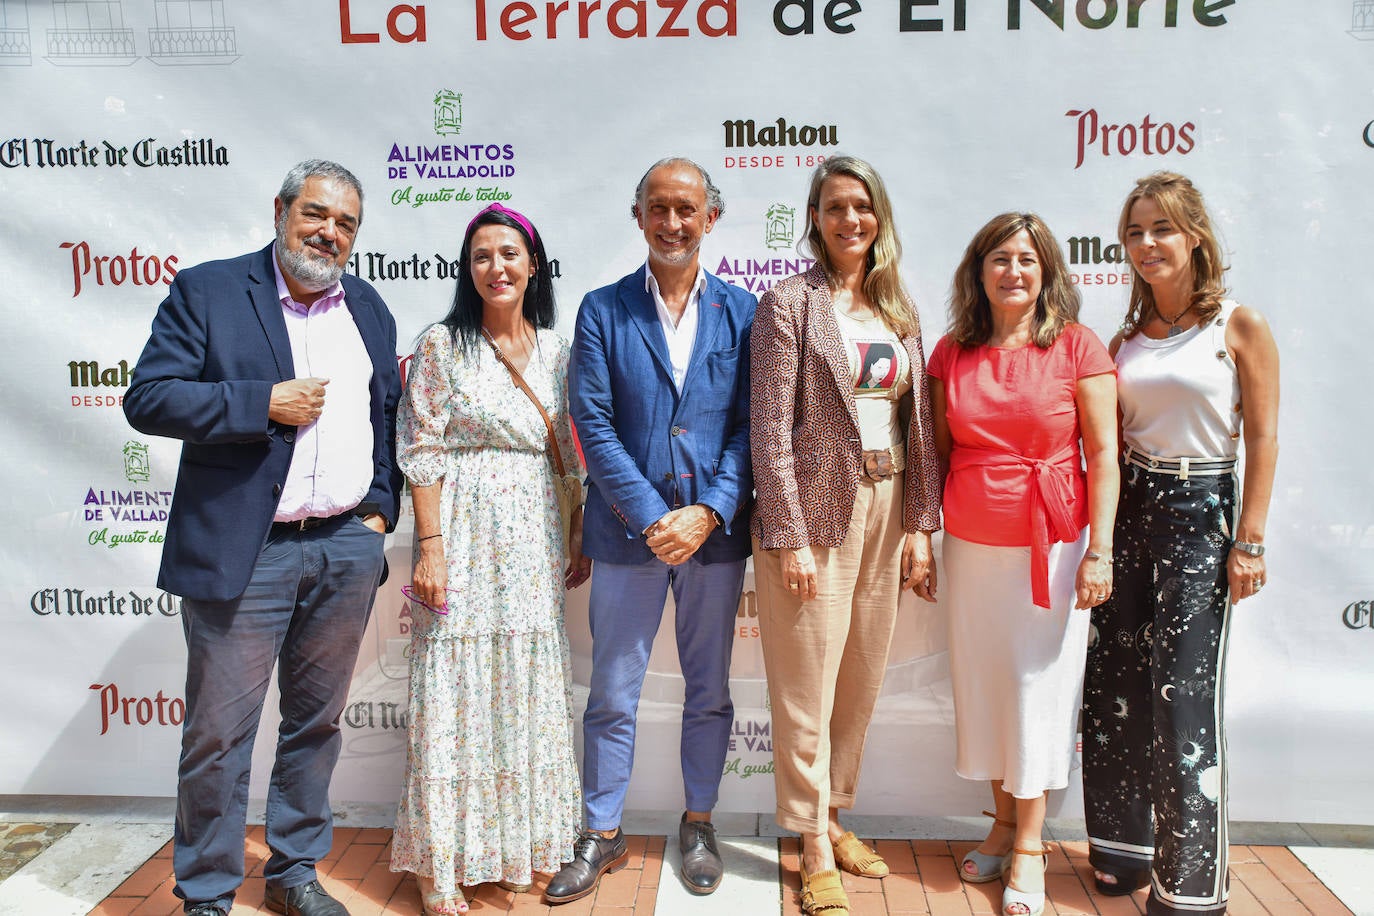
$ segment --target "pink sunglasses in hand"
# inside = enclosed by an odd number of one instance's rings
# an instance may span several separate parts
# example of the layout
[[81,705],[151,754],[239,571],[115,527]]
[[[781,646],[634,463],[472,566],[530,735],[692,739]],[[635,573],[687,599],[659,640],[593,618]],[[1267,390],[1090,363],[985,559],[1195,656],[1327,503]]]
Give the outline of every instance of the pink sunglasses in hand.
[[[446,603],[443,607],[436,607],[419,598],[413,585],[403,585],[401,590],[406,599],[422,606],[434,613],[445,616],[449,614]],[[445,589],[446,594],[456,594],[456,591],[452,589]]]

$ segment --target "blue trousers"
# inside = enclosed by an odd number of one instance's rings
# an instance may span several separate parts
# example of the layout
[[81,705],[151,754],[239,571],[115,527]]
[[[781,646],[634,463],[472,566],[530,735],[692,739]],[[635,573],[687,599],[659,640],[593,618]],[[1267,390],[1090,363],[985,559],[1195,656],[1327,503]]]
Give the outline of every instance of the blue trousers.
[[290,888],[315,880],[315,863],[326,855],[332,842],[332,820],[327,789],[342,746],[339,725],[360,644],[383,568],[383,537],[350,515],[311,531],[268,537],[244,595],[226,602],[183,600],[182,619],[188,654],[186,692],[173,856],[177,895],[190,904],[212,902],[228,911],[243,879],[245,826],[252,750],[273,667],[278,665],[281,722],[266,811],[266,838],[272,853],[263,870],[269,884]]
[[588,611],[594,648],[589,700],[584,717],[584,748],[583,785],[588,829],[611,830],[620,825],[633,762],[638,704],[652,646],[661,618],[669,586],[673,591],[676,609],[676,644],[686,688],[679,750],[687,811],[710,811],[715,807],[733,719],[728,681],[735,620],[743,584],[746,560],[705,565],[694,558],[675,568],[655,559],[640,565],[594,564]]

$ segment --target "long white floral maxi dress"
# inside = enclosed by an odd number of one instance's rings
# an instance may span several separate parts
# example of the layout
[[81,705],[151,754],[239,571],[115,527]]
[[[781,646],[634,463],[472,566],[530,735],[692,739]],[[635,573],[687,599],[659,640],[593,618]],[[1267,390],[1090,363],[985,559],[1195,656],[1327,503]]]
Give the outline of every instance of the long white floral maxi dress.
[[[426,332],[417,347],[398,414],[398,461],[412,485],[441,484],[441,512],[448,577],[448,615],[438,615],[416,604],[411,639],[409,729],[406,777],[394,832],[391,869],[433,876],[438,892],[491,881],[530,882],[531,871],[554,872],[570,857],[581,818],[581,794],[574,749],[569,649],[564,625],[563,546],[545,426],[538,412],[483,341],[466,356],[453,343],[448,328],[436,325]],[[565,463],[577,466],[566,413],[568,344],[560,334],[542,329],[524,377],[554,421]]]

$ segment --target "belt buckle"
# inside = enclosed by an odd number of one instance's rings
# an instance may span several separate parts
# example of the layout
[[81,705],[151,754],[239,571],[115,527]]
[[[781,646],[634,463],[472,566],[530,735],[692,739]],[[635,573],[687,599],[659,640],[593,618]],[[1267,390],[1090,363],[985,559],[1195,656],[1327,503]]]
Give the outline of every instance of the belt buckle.
[[300,533],[304,533],[319,527],[328,521],[333,517],[325,517],[307,516],[301,519],[293,521],[289,523],[293,529]]
[[892,459],[890,450],[886,449],[864,450],[863,457],[863,472],[866,477],[875,482],[880,482],[892,476]]

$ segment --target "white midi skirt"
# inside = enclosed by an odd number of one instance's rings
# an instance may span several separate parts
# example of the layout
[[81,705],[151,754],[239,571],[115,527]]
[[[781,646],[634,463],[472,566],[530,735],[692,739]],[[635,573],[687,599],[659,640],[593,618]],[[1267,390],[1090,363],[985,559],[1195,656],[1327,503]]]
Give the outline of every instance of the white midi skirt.
[[1034,798],[1048,790],[1066,787],[1075,743],[1090,622],[1090,609],[1074,610],[1076,571],[1086,550],[1088,532],[1085,528],[1076,542],[1053,544],[1049,556],[1050,610],[1035,606],[1031,596],[1030,548],[988,546],[945,535],[943,541],[949,620],[950,665],[955,707],[958,775],[971,780],[1003,780],[1005,791],[1019,798]]

